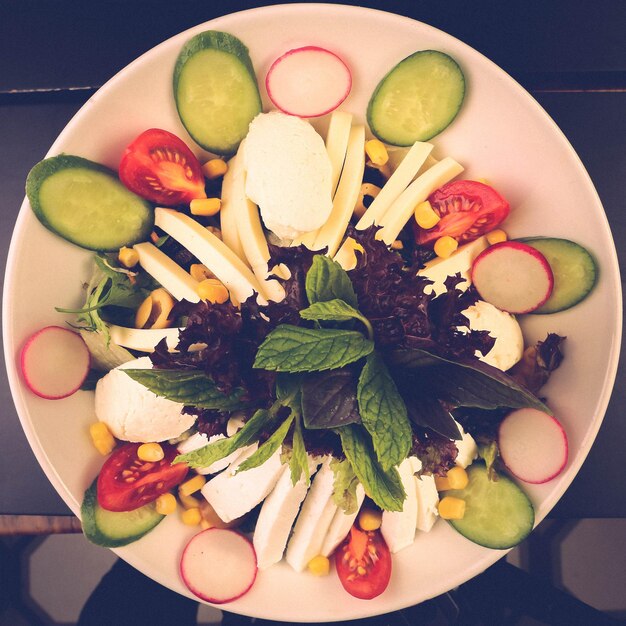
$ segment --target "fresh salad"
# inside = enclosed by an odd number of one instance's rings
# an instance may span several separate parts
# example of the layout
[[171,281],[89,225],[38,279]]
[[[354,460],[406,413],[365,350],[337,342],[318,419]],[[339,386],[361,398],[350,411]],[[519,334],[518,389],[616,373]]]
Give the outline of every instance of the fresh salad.
[[[506,219],[515,208],[488,181],[463,179],[464,167],[451,156],[434,159],[432,140],[462,112],[466,78],[456,61],[439,50],[416,51],[382,76],[365,111],[349,111],[352,70],[337,54],[314,44],[278,54],[264,80],[273,109],[264,111],[256,77],[246,45],[230,33],[210,31],[194,36],[180,52],[173,75],[173,97],[182,123],[197,146],[147,122],[121,155],[118,172],[73,154],[47,158],[31,169],[26,188],[32,209],[44,226],[70,242],[96,253],[80,310],[58,309],[73,318],[69,327],[48,326],[26,340],[20,357],[27,387],[44,398],[59,400],[81,390],[94,394],[96,421],[89,427],[93,444],[106,460],[81,504],[84,533],[95,544],[114,548],[139,540],[169,514],[199,531],[180,550],[180,577],[194,595],[213,603],[231,602],[249,590],[263,571],[284,559],[299,575],[336,575],[347,592],[357,598],[372,599],[387,589],[395,555],[438,523],[448,523],[468,540],[493,549],[507,549],[521,542],[534,528],[534,508],[522,485],[550,481],[567,465],[567,435],[540,390],[562,361],[564,338],[552,333],[535,345],[526,345],[517,315],[554,313],[576,305],[592,291],[598,270],[591,254],[577,243],[540,232],[509,241]],[[327,116],[326,136],[319,134],[308,118]]]

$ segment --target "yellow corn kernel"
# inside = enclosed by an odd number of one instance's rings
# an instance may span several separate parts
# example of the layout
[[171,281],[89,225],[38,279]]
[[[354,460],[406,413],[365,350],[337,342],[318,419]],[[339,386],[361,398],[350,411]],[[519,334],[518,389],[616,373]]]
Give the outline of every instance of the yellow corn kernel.
[[215,278],[214,273],[210,270],[203,264],[196,263],[191,265],[189,271],[190,275],[196,280],[200,282],[208,278]]
[[188,509],[184,510],[181,515],[181,519],[184,524],[191,526],[195,526],[200,524],[202,520],[202,516],[198,507]]
[[426,229],[432,228],[440,221],[440,217],[434,210],[430,202],[428,200],[420,203],[415,207],[414,216],[417,223],[421,228]]
[[389,158],[388,152],[385,145],[379,139],[372,139],[365,142],[365,151],[369,159],[374,166],[382,166],[386,164]]
[[186,495],[182,494],[179,489],[178,493],[178,497],[183,508],[187,509],[198,508],[200,503],[199,500],[192,495]]
[[467,486],[469,479],[466,470],[460,466],[456,466],[451,468],[444,477],[439,476],[435,476],[435,484],[438,491],[446,491],[452,489],[463,489]]
[[202,198],[200,199],[192,199],[190,205],[190,211],[192,215],[209,217],[217,214],[221,208],[221,198]]
[[226,302],[229,298],[229,293],[225,286],[217,279],[206,279],[199,283],[197,288],[197,292],[200,298],[207,301],[220,304]]
[[121,264],[125,267],[130,269],[138,264],[139,260],[139,256],[137,252],[133,248],[121,247],[118,254],[118,259]]
[[328,558],[321,555],[313,557],[309,562],[307,566],[310,573],[317,576],[324,576],[329,574],[330,568],[330,562]]
[[202,170],[205,177],[211,180],[218,178],[224,175],[228,170],[228,165],[223,159],[217,158],[208,160],[202,167]]
[[372,199],[376,197],[381,190],[379,187],[371,183],[363,183],[360,190],[357,202],[353,210],[354,214],[357,218],[361,218],[368,208],[365,204],[365,198],[368,197]]
[[197,475],[181,484],[179,487],[179,493],[185,495],[190,495],[198,491],[205,485],[206,481],[205,476],[198,474]]
[[475,179],[476,181],[485,185],[490,185],[490,182],[487,180],[489,179],[483,178],[482,177],[480,178]]
[[507,233],[501,229],[496,229],[486,234],[486,238],[489,244],[491,245],[502,242],[507,241],[508,237]]
[[402,241],[398,239],[398,240],[393,241],[390,247],[393,250],[401,250],[405,247]]
[[148,462],[156,462],[161,461],[164,457],[164,453],[163,449],[159,443],[144,443],[137,448],[137,456],[140,460]]
[[434,246],[434,251],[437,256],[441,258],[446,258],[450,257],[453,252],[455,252],[458,247],[458,242],[453,238],[446,235],[436,240]]
[[374,531],[381,527],[382,519],[382,512],[377,510],[369,509],[365,508],[359,513],[358,522],[359,527],[364,531]]
[[159,495],[155,502],[155,506],[156,512],[162,515],[168,515],[174,512],[177,508],[177,504],[175,496],[171,493],[166,493]]
[[341,265],[344,269],[348,271],[355,268],[357,263],[357,257],[355,251],[358,251],[364,254],[364,249],[353,237],[348,237],[336,255],[334,260]]
[[207,520],[203,518],[200,523],[200,528],[201,526],[202,530],[206,530],[214,527],[213,526],[208,520]]
[[438,508],[439,514],[442,519],[452,520],[455,519],[463,519],[466,505],[465,500],[451,496],[446,496],[439,501]]
[[116,442],[107,425],[103,422],[95,422],[90,425],[89,430],[93,445],[98,451],[98,452],[104,456],[108,455],[115,448]]

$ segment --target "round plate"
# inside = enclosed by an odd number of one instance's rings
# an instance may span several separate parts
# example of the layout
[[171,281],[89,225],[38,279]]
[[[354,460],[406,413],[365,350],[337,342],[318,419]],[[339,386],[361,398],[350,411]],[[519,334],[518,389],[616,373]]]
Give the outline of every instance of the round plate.
[[[229,15],[198,26],[166,41],[130,64],[96,93],[68,125],[51,148],[49,156],[64,152],[80,155],[116,168],[124,147],[143,130],[156,126],[173,132],[194,146],[179,120],[172,96],[172,71],[179,50],[193,35],[207,29],[225,30],[239,37],[249,47],[267,110],[269,106],[262,80],[272,61],[288,49],[313,44],[332,49],[344,59],[353,72],[353,91],[341,107],[363,121],[368,99],[380,78],[400,60],[419,49],[438,49],[455,57],[465,73],[468,87],[465,104],[455,122],[434,140],[436,156],[450,155],[466,167],[465,177],[487,177],[514,207],[506,226],[511,236],[547,235],[573,239],[592,251],[600,265],[600,281],[588,300],[568,311],[548,316],[528,316],[523,322],[527,345],[545,337],[548,330],[567,336],[564,362],[542,392],[568,432],[571,455],[564,473],[546,485],[525,487],[536,506],[537,520],[541,520],[568,487],[587,454],[605,413],[616,371],[621,329],[621,297],[617,260],[606,217],[590,179],[566,138],[532,97],[499,68],[470,47],[436,29],[404,17],[356,7],[304,4],[268,7]],[[45,401],[26,390],[17,368],[17,355],[26,336],[45,325],[64,322],[54,306],[71,307],[83,303],[81,285],[89,275],[91,254],[57,238],[39,224],[25,200],[16,225],[9,256],[4,297],[4,345],[12,393],[28,440],[48,477],[70,508],[78,515],[83,493],[103,462],[88,440],[87,425],[94,419],[93,394],[82,391],[63,401]],[[429,534],[418,533],[414,545],[395,555],[391,584],[383,595],[372,601],[362,601],[345,594],[334,574],[324,578],[294,573],[284,562],[260,573],[251,592],[226,607],[231,611],[274,620],[315,621],[352,619],[403,608],[447,591],[483,571],[505,553],[478,547],[440,521]],[[172,516],[142,540],[116,552],[148,576],[178,592],[190,596],[179,576],[178,563],[185,541],[195,533]],[[323,132],[328,119],[314,121]],[[370,45],[373,32],[378,44]]]

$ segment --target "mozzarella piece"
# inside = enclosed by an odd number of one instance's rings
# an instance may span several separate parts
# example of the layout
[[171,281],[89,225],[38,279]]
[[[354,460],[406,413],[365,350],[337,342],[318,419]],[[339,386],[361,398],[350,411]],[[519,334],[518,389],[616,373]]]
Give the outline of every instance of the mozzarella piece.
[[459,273],[466,280],[457,284],[457,288],[464,291],[470,286],[470,271],[474,261],[479,254],[489,246],[486,237],[482,236],[475,240],[460,247],[448,258],[436,258],[426,263],[424,268],[418,271],[418,275],[426,277],[435,282],[431,285],[429,285],[423,290],[427,294],[433,293],[437,296],[446,292],[445,281],[447,277]]
[[322,464],[313,481],[310,489],[305,499],[295,525],[293,534],[287,548],[286,559],[293,569],[299,572],[304,570],[311,559],[320,554],[324,540],[333,518],[337,510],[332,498],[334,479],[334,473],[330,466],[330,458],[327,458]]
[[395,553],[412,544],[415,537],[418,513],[417,484],[418,479],[414,476],[415,457],[406,459],[397,467],[406,495],[402,511],[384,511],[382,517],[381,532],[391,552]]
[[233,180],[235,172],[231,171],[234,161],[234,157],[228,163],[228,169],[224,176],[222,181],[221,198],[221,208],[219,214],[222,240],[226,246],[230,249],[247,265],[247,259],[240,238],[237,226],[237,220],[233,205]]
[[[203,433],[195,433],[187,439],[177,445],[177,451],[181,454],[185,454],[202,448],[211,443],[225,438],[223,434],[214,435],[210,437]],[[243,451],[247,452],[251,447],[247,446],[233,452],[222,459],[217,461],[206,467],[202,468],[196,468],[195,471],[199,474],[206,475],[215,474],[223,470],[240,456]]]
[[[285,465],[276,486],[265,500],[261,508],[254,532],[253,543],[257,557],[257,564],[260,569],[265,569],[281,560],[289,537],[290,532],[302,502],[306,496],[308,489],[308,482],[302,477],[293,486],[289,466]],[[312,475],[317,470],[317,464],[309,457],[309,471]]]
[[426,532],[431,530],[438,516],[438,508],[439,496],[435,484],[433,475],[424,475],[416,479],[417,511],[417,519],[416,526],[418,530]]
[[456,423],[458,427],[463,439],[455,441],[458,452],[456,459],[456,465],[465,468],[471,464],[478,456],[478,448],[476,442],[470,434],[465,432],[462,426],[457,421]]
[[334,110],[331,115],[325,144],[331,164],[331,195],[334,197],[344,163],[349,140],[350,131],[352,123],[353,115],[344,111]]
[[186,300],[196,304],[200,299],[197,293],[198,281],[154,245],[148,242],[143,242],[133,246],[139,257],[139,262],[143,269],[162,285],[176,300]]
[[293,239],[302,234],[316,229],[326,222],[332,209],[331,182],[331,163],[322,139],[309,122],[297,117],[276,111],[257,115],[250,124],[243,153],[246,172],[245,190],[248,197],[259,206],[262,218],[267,228],[283,239]]
[[227,288],[231,294],[231,298],[240,303],[244,301],[255,292],[262,294],[262,290],[255,275],[247,265],[222,241],[207,229],[187,215],[171,209],[161,208],[155,208],[155,224],[178,241],[202,263],[207,266]]
[[97,418],[106,424],[113,435],[120,440],[135,442],[158,442],[179,437],[184,432],[191,427],[196,420],[196,416],[182,413],[183,403],[177,403],[155,394],[123,372],[124,369],[152,369],[150,357],[143,357],[123,364],[112,370],[97,382],[95,393],[95,410]]
[[239,473],[235,473],[242,462],[256,450],[257,446],[255,443],[250,449],[241,454],[232,462],[228,468],[206,483],[201,490],[202,494],[224,522],[229,522],[240,517],[248,512],[263,500],[274,487],[278,480],[283,467],[280,460],[280,450],[276,451],[266,462],[259,466]]
[[421,175],[406,188],[388,209],[380,221],[383,227],[377,234],[377,238],[382,239],[387,245],[391,245],[397,238],[403,228],[411,217],[417,204],[426,200],[431,193],[460,174],[464,168],[452,158],[446,157]]
[[337,547],[345,538],[348,534],[359,512],[365,497],[365,490],[361,483],[358,483],[356,490],[357,505],[354,513],[348,514],[339,507],[338,507],[332,520],[321,549],[320,553],[324,556],[328,556],[334,552]]

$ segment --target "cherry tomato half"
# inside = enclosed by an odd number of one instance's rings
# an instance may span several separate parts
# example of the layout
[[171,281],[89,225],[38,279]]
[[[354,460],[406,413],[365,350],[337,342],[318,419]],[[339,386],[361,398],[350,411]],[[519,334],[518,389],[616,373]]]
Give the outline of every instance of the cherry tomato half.
[[138,195],[154,203],[172,206],[188,203],[193,199],[207,197],[204,188],[205,182],[200,163],[185,143],[172,133],[159,129],[149,129],[142,133],[126,148],[119,166],[119,178],[125,186]]
[[362,599],[371,599],[381,594],[387,587],[390,579],[392,566],[391,557],[389,550],[379,531],[362,531],[353,526],[348,537],[337,549],[335,553],[335,559],[336,569],[341,583],[346,591],[355,597]]
[[98,503],[102,508],[112,511],[128,511],[133,510],[153,501],[160,495],[167,492],[185,479],[189,468],[185,463],[171,464],[177,452],[174,446],[163,443],[164,458],[157,462],[147,462],[139,459],[136,452],[141,443],[130,443],[117,448],[105,462],[98,477],[97,484]]
[[441,219],[436,226],[427,230],[421,228],[414,223],[416,242],[421,245],[432,242],[445,235],[451,236],[461,244],[467,243],[494,229],[508,216],[510,209],[509,203],[494,189],[490,186],[477,181],[462,180],[448,183],[432,193],[428,199],[432,207]]

